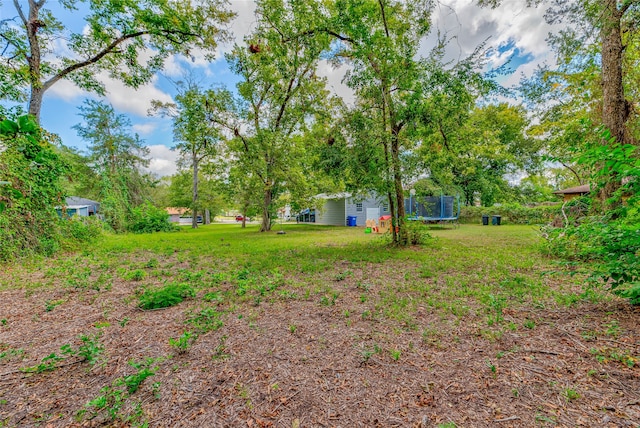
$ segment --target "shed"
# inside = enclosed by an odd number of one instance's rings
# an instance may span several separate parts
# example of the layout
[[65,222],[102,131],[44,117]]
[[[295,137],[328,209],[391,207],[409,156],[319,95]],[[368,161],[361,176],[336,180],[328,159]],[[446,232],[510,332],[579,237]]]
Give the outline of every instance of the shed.
[[562,195],[565,202],[573,199],[590,193],[590,187],[589,183],[584,185],[577,186],[552,192],[557,195]]

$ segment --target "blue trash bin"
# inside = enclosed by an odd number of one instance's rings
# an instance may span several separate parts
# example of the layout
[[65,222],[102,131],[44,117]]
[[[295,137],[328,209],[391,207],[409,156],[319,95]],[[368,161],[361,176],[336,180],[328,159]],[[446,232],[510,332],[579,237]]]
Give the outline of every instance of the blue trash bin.
[[357,222],[357,216],[347,216],[347,226],[351,227],[355,227]]

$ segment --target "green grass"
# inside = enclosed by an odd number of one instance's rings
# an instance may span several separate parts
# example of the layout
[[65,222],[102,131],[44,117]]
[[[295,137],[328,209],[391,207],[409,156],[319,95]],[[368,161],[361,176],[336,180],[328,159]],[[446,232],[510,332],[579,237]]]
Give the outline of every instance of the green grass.
[[[25,264],[27,272],[41,271],[49,287],[62,286],[66,289],[108,291],[112,280],[129,281],[144,292],[133,297],[145,310],[179,304],[184,297],[194,297],[199,301],[226,307],[226,312],[235,305],[247,303],[257,307],[266,302],[286,299],[315,301],[321,306],[361,314],[368,319],[389,319],[407,330],[421,328],[414,316],[419,307],[426,305],[453,322],[469,316],[480,316],[491,329],[491,336],[499,335],[501,329],[516,326],[503,315],[517,306],[571,305],[582,300],[598,300],[601,296],[575,288],[580,279],[547,274],[559,268],[541,254],[537,229],[531,226],[487,227],[463,224],[459,228],[430,230],[431,238],[422,247],[392,248],[383,236],[363,233],[363,228],[284,224],[286,234],[262,233],[253,225],[243,229],[238,225],[214,224],[194,229],[184,228],[172,233],[108,235],[82,253],[37,260]],[[20,275],[16,272],[0,282],[0,290],[22,287]],[[354,290],[359,298],[348,301],[342,297],[347,290]],[[528,322],[524,328],[531,329],[536,325]]]

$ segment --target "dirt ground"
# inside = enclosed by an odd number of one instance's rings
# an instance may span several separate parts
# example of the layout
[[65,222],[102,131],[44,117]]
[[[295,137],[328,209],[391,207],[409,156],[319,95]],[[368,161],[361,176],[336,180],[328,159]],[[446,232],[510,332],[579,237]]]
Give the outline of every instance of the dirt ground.
[[[29,283],[38,280],[39,273],[23,273],[24,288],[0,292],[0,426],[20,427],[123,426],[181,427],[511,427],[553,426],[564,427],[638,427],[640,423],[640,310],[619,299],[593,303],[583,301],[570,305],[522,305],[505,307],[500,326],[487,326],[485,311],[472,305],[464,315],[440,310],[416,300],[411,325],[375,315],[374,301],[363,299],[357,280],[371,275],[375,266],[351,266],[352,275],[334,286],[341,294],[332,302],[320,305],[316,296],[305,296],[296,286],[296,278],[287,278],[278,295],[260,302],[224,303],[202,301],[203,292],[174,307],[143,312],[132,298],[140,284],[116,279],[109,290],[56,287],[29,288]],[[24,367],[37,367],[51,352],[60,355],[64,344],[80,345],[79,336],[99,332],[104,351],[101,361],[92,366],[77,355],[58,360],[54,369],[26,372]],[[182,354],[168,343],[186,330],[185,319],[194,312],[210,306],[222,312],[223,327],[203,333]],[[139,389],[99,408],[86,403],[117,388],[117,380],[137,372],[128,362],[139,361],[152,357],[156,372],[141,383]],[[399,260],[385,265],[391,279],[406,269]],[[317,281],[335,281],[328,272],[318,274]],[[232,285],[222,282],[221,290]],[[437,283],[445,278],[429,278]]]

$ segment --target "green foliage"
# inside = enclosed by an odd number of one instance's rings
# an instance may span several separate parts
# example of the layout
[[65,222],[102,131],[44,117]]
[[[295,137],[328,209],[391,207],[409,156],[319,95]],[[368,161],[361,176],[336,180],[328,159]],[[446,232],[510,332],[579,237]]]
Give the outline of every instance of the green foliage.
[[600,131],[600,135],[609,142],[606,146],[599,142],[586,144],[587,149],[579,153],[578,161],[595,169],[594,179],[601,188],[615,184],[615,180],[624,179],[612,196],[605,204],[610,209],[603,214],[579,218],[577,222],[568,224],[565,228],[547,228],[546,233],[546,248],[551,254],[566,259],[588,262],[591,266],[590,273],[591,284],[605,286],[618,295],[628,299],[633,304],[640,304],[640,234],[637,227],[640,222],[640,160],[637,146],[620,144],[612,140],[608,131]]
[[545,205],[530,207],[517,204],[501,204],[503,205],[488,207],[466,206],[461,207],[459,220],[463,223],[469,223],[480,224],[482,220],[482,215],[501,215],[501,223],[512,224],[548,224],[561,214],[561,208],[560,204],[554,205]]
[[133,232],[138,233],[167,232],[177,230],[177,227],[171,223],[169,214],[164,210],[156,207],[148,202],[132,209],[130,220],[128,225],[128,229]]
[[185,322],[193,326],[199,334],[203,334],[208,332],[217,330],[223,326],[224,324],[221,319],[222,313],[213,308],[205,308],[198,312],[193,312],[188,315]]
[[[132,395],[137,391],[145,380],[155,374],[158,368],[155,364],[163,360],[161,359],[148,358],[140,362],[132,361],[128,363],[137,371],[133,374],[115,379],[110,386],[103,387],[99,395],[85,404],[85,409],[80,410],[77,415],[81,419],[85,418],[88,413],[90,420],[101,414],[105,416],[109,422],[113,422],[117,421],[134,426],[148,426],[144,412],[142,410],[139,402],[132,399]],[[154,390],[158,386],[154,384]],[[126,408],[128,404],[130,408]]]
[[160,288],[148,288],[139,296],[139,307],[146,310],[164,308],[174,306],[180,303],[186,298],[191,297],[195,297],[195,292],[190,285],[182,283],[172,283]]
[[175,348],[178,353],[181,354],[186,353],[196,340],[198,336],[196,333],[188,332],[190,331],[185,331],[182,335],[175,339],[173,338],[169,338],[169,343],[171,347]]
[[[0,38],[3,42],[0,67],[0,98],[23,102],[31,91],[29,111],[39,117],[43,93],[62,79],[68,79],[83,89],[104,95],[107,90],[98,76],[105,74],[135,89],[151,81],[156,72],[162,70],[165,60],[172,55],[183,55],[189,58],[193,50],[201,51],[207,59],[212,59],[218,42],[226,37],[224,26],[234,15],[223,0],[214,0],[189,4],[152,0],[140,2],[134,0],[113,1],[83,0],[79,1],[64,1],[57,7],[49,7],[47,2],[12,3],[17,10],[8,16],[24,16],[29,20],[0,19]],[[55,48],[56,41],[65,39],[64,47]],[[34,21],[38,23],[36,31],[32,28]],[[65,20],[72,25],[67,27]]]
[[61,204],[61,190],[59,179],[66,171],[66,166],[57,154],[54,145],[54,138],[39,127],[31,116],[20,116],[0,121],[0,168],[0,243],[0,261],[5,261],[32,254],[51,254],[60,248],[59,220],[54,207]]

